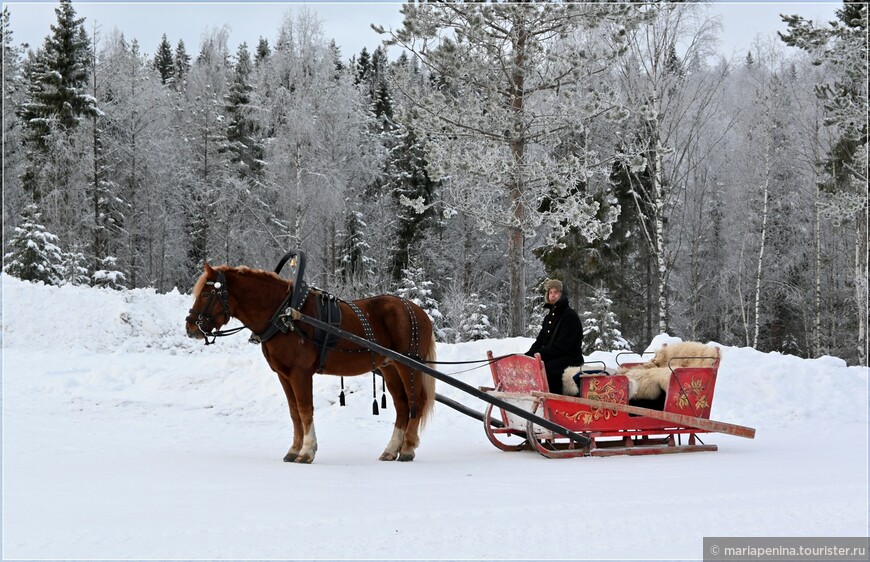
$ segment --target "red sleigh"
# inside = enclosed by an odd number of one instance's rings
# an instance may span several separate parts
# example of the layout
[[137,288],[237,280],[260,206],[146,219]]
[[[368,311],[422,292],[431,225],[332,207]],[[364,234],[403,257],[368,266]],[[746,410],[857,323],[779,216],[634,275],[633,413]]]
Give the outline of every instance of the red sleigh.
[[[626,376],[586,373],[578,377],[579,398],[549,393],[544,367],[539,356],[531,357],[518,355],[497,359],[488,353],[495,388],[480,388],[486,393],[523,408],[567,429],[591,438],[591,444],[583,448],[563,437],[495,406],[489,406],[484,417],[485,432],[490,441],[500,450],[513,451],[532,448],[548,458],[675,453],[718,450],[716,444],[705,444],[699,435],[716,432],[754,439],[755,429],[709,419],[720,359],[717,347],[716,356],[703,367],[677,367],[672,369],[663,410],[656,410],[629,405],[629,381]],[[489,421],[494,409],[499,409],[504,427],[495,427]]]

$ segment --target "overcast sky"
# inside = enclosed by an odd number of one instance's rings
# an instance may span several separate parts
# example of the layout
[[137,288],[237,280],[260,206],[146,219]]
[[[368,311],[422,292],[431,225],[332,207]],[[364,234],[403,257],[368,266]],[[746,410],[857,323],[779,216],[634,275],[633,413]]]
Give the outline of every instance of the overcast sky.
[[[298,10],[304,6],[318,14],[327,39],[335,39],[345,59],[355,55],[365,46],[371,51],[380,43],[381,37],[369,28],[372,23],[395,29],[400,25],[399,0],[376,2],[334,2],[324,1],[290,2],[263,1],[246,3],[229,1],[207,2],[190,1],[184,2],[158,1],[114,2],[104,1],[73,2],[78,16],[86,18],[85,25],[89,35],[93,33],[93,24],[97,24],[100,34],[107,36],[116,28],[128,40],[137,39],[142,53],[153,54],[164,32],[174,48],[179,39],[183,39],[188,53],[194,55],[198,52],[200,41],[206,30],[227,26],[230,31],[229,46],[232,52],[244,40],[252,50],[262,35],[273,45],[283,16],[292,10]],[[768,38],[786,28],[779,17],[780,13],[799,14],[807,18],[828,21],[835,18],[834,11],[842,5],[840,1],[791,2],[713,2],[710,15],[721,17],[722,28],[720,51],[728,57],[734,54],[743,55],[757,37]],[[14,44],[27,43],[34,48],[40,46],[56,19],[54,11],[58,1],[29,0],[2,4],[9,9]]]

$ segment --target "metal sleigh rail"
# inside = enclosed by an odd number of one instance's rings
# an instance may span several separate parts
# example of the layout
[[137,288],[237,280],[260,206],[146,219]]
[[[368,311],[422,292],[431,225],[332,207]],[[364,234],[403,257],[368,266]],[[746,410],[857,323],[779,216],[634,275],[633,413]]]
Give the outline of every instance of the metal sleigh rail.
[[478,389],[393,350],[386,348],[361,337],[304,314],[295,309],[290,308],[289,312],[293,320],[297,320],[331,333],[386,357],[429,375],[464,392],[511,413],[573,441],[582,447],[590,447],[591,439],[534,414],[515,405],[492,396]]

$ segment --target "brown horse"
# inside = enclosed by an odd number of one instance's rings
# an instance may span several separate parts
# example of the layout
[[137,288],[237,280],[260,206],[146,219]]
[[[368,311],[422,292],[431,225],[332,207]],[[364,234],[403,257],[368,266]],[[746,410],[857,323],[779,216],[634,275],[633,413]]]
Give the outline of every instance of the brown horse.
[[[186,322],[186,332],[191,338],[203,339],[211,336],[234,317],[255,334],[262,334],[268,329],[273,316],[293,289],[293,283],[271,272],[240,267],[219,266],[214,268],[207,265],[193,288],[194,303]],[[320,370],[331,375],[353,376],[379,369],[395,406],[396,418],[393,433],[379,460],[412,461],[419,442],[419,432],[433,408],[435,397],[435,381],[432,377],[341,339],[327,354]],[[313,420],[312,377],[321,366],[320,349],[314,344],[314,328],[299,321],[285,333],[279,332],[262,343],[262,351],[271,369],[276,372],[286,395],[294,428],[293,442],[284,458],[285,462],[311,463],[318,449]],[[374,341],[381,346],[431,362],[435,360],[435,340],[431,322],[426,312],[412,302],[393,296],[383,295],[352,302],[365,317],[369,330],[348,303],[340,301],[341,329]],[[304,315],[316,317],[316,301],[308,297],[299,309]]]

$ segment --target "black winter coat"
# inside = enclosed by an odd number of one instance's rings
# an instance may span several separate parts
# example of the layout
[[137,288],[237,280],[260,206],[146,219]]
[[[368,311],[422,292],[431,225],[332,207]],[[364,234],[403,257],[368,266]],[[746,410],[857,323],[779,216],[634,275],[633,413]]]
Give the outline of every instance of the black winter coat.
[[579,315],[570,307],[568,297],[564,295],[554,304],[547,303],[543,306],[549,310],[536,340],[526,354],[532,356],[536,353],[540,353],[542,360],[546,363],[554,361],[568,365],[578,366],[583,364],[582,345],[583,330]]

